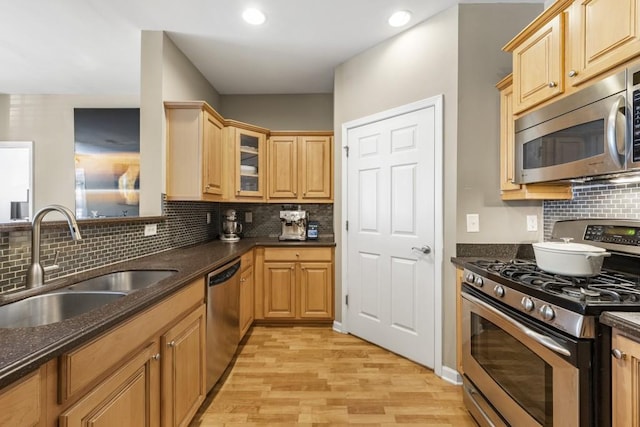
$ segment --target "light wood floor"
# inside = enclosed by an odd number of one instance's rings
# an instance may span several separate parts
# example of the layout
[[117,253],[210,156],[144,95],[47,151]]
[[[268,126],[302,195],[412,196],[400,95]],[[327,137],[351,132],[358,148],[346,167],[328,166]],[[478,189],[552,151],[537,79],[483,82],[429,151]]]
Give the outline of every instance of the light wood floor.
[[220,383],[214,387],[191,424],[191,427],[234,426],[312,426],[335,425],[392,426],[406,424],[429,426],[477,426],[463,406],[461,387],[452,385],[435,376],[432,371],[353,336],[336,333],[328,327],[273,327],[255,326],[239,347],[236,358]]

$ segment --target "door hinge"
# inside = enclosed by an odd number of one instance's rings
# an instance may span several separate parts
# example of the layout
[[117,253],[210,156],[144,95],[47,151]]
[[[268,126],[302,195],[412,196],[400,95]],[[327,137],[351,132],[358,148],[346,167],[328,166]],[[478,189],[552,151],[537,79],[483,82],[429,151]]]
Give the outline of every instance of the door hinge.
[[348,219],[345,223],[345,230],[348,231],[349,229],[349,223]]
[[346,154],[346,157],[349,157],[349,146],[343,146],[344,149]]
[[345,296],[345,305],[348,306],[349,304],[349,298],[348,294],[346,295]]

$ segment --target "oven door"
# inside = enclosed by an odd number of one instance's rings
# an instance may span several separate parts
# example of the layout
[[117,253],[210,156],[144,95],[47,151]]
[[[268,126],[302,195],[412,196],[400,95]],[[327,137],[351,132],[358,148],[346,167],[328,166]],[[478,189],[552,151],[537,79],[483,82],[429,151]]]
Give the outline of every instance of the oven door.
[[[576,353],[578,348],[577,342],[548,333],[523,317],[491,303],[473,290],[462,290],[463,335],[462,350],[462,362],[464,374],[474,387],[467,387],[465,398],[473,400],[473,410],[487,406],[482,398],[486,399],[495,412],[481,410],[482,418],[477,421],[484,425],[501,425],[505,423],[516,426],[557,426],[568,427],[580,425],[580,369],[570,360],[578,360]],[[493,419],[496,413],[500,414],[501,418]]]

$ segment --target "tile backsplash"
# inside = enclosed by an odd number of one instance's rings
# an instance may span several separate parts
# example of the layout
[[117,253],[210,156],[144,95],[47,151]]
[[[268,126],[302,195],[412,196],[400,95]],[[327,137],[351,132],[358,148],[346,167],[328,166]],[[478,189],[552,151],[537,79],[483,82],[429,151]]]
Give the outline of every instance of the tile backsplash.
[[640,183],[626,184],[615,184],[606,183],[602,184],[582,184],[573,186],[573,200],[547,201],[543,202],[544,235],[545,241],[550,238],[553,225],[556,221],[571,219],[600,218],[631,219],[640,220]]
[[[277,236],[280,232],[279,210],[282,206],[273,204],[237,204],[198,202],[167,202],[163,204],[164,220],[158,220],[109,223],[79,223],[83,240],[75,242],[71,240],[66,222],[56,226],[44,225],[41,231],[41,264],[45,266],[53,264],[55,256],[59,252],[57,263],[59,269],[44,274],[46,280],[61,277],[118,262],[192,244],[202,243],[218,237],[220,228],[220,212],[231,207],[240,213],[239,218],[244,226],[244,235],[248,237]],[[31,260],[31,230],[0,231],[0,293],[18,289],[24,285],[26,270]],[[311,219],[320,221],[320,234],[333,234],[333,204],[308,205],[302,207],[310,212]],[[144,237],[145,224],[157,223],[157,235]],[[244,214],[247,210],[252,212],[253,222],[244,225]],[[207,225],[207,214],[211,215],[211,222]]]

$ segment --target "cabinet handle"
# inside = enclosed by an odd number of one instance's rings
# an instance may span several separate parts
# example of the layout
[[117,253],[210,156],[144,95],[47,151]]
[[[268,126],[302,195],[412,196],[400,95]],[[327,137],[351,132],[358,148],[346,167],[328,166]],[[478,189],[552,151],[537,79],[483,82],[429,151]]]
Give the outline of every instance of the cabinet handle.
[[578,72],[574,70],[570,70],[568,74],[569,77],[574,77],[578,75]]
[[244,282],[247,280],[245,278],[241,278],[240,281],[240,282]]
[[552,81],[548,83],[548,87],[550,88],[553,88],[557,86],[557,83]]
[[172,348],[176,346],[176,342],[173,340],[167,344],[169,348],[170,347]]
[[153,360],[158,361],[159,361],[161,357],[160,353],[158,353],[152,356],[152,358]]
[[293,266],[289,268],[292,270],[294,270],[295,267]]
[[611,353],[614,358],[621,360],[626,360],[627,354],[619,349],[615,348],[611,350]]
[[297,192],[293,192],[294,197],[297,197]]
[[299,257],[301,255],[298,253],[296,253],[296,257]]
[[306,196],[306,192],[303,192],[303,196]]

